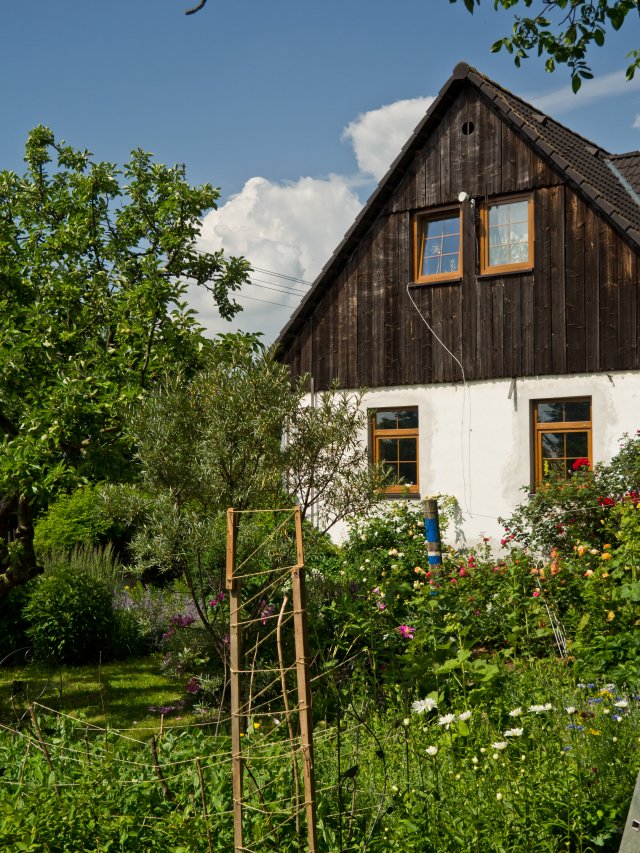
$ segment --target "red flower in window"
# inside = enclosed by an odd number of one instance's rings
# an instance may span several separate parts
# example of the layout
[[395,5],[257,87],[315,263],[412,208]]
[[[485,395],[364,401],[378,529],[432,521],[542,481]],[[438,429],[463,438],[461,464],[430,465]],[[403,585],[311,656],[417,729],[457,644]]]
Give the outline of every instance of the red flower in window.
[[588,458],[579,458],[574,461],[572,468],[573,471],[577,471],[583,468],[589,468],[590,462]]

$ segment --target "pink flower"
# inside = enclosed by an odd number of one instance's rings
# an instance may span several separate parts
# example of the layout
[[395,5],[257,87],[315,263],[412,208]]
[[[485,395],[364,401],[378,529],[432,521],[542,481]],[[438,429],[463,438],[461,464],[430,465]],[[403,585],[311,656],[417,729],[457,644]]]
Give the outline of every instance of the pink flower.
[[466,576],[467,572],[466,572],[465,568],[461,568],[459,572],[459,576],[462,577]]
[[382,611],[386,609],[386,605],[384,602],[380,601],[379,601],[375,603],[377,604],[376,605],[379,610]]
[[414,638],[415,628],[407,625],[400,625],[397,629],[403,639],[411,640]]
[[451,578],[450,581],[453,584],[457,584],[458,580],[455,578]]
[[536,598],[540,596],[540,591],[539,589],[535,589],[532,594]]

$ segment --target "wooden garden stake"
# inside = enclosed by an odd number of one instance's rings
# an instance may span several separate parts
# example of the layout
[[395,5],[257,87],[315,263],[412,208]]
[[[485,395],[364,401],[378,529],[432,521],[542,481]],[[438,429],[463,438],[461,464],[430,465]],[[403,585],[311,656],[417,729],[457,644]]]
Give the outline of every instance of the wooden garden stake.
[[228,508],[227,515],[226,586],[230,596],[230,679],[231,723],[233,789],[234,843],[236,853],[240,853],[243,849],[242,814],[243,786],[242,781],[243,767],[241,743],[241,719],[240,715],[241,697],[240,671],[241,667],[240,604],[241,581],[234,579],[236,552],[237,521],[233,508]]
[[296,506],[295,513],[297,564],[292,571],[292,589],[298,694],[298,700],[305,795],[305,805],[309,853],[317,853],[316,810],[314,763],[313,756],[311,694],[308,672],[309,661],[307,637],[306,601],[304,578],[304,561],[302,541],[302,523],[300,507]]

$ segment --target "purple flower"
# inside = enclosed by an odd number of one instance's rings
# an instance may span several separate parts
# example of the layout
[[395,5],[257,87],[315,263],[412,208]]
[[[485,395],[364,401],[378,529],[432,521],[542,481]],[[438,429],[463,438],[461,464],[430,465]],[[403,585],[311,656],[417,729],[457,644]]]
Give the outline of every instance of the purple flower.
[[400,625],[397,629],[403,639],[411,640],[414,638],[415,628],[407,625]]
[[186,685],[186,691],[191,694],[197,694],[201,689],[200,683],[196,677],[191,677]]
[[259,613],[261,620],[262,626],[266,625],[268,618],[275,614],[276,610],[275,606],[271,604],[267,604],[267,602],[263,600],[261,603],[262,608]]
[[215,607],[223,601],[225,597],[225,593],[222,589],[215,598],[209,601],[209,607],[211,608]]

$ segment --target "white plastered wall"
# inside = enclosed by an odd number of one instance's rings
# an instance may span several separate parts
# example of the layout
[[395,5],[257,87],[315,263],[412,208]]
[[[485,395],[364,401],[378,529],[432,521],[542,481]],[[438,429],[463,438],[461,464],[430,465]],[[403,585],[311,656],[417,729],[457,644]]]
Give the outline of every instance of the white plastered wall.
[[[633,434],[640,426],[640,372],[615,372],[607,374],[524,378],[515,380],[506,379],[442,385],[407,386],[370,390],[364,395],[363,406],[367,408],[417,406],[419,411],[419,480],[421,497],[443,494],[457,497],[463,519],[457,530],[451,530],[448,537],[453,545],[475,544],[484,535],[499,540],[504,532],[497,518],[507,516],[526,495],[520,488],[531,483],[531,401],[542,399],[591,396],[592,402],[593,462],[607,461],[618,451],[620,439],[625,432]],[[335,538],[342,539],[346,532],[344,527],[331,532]],[[369,440],[364,431],[362,441]]]

